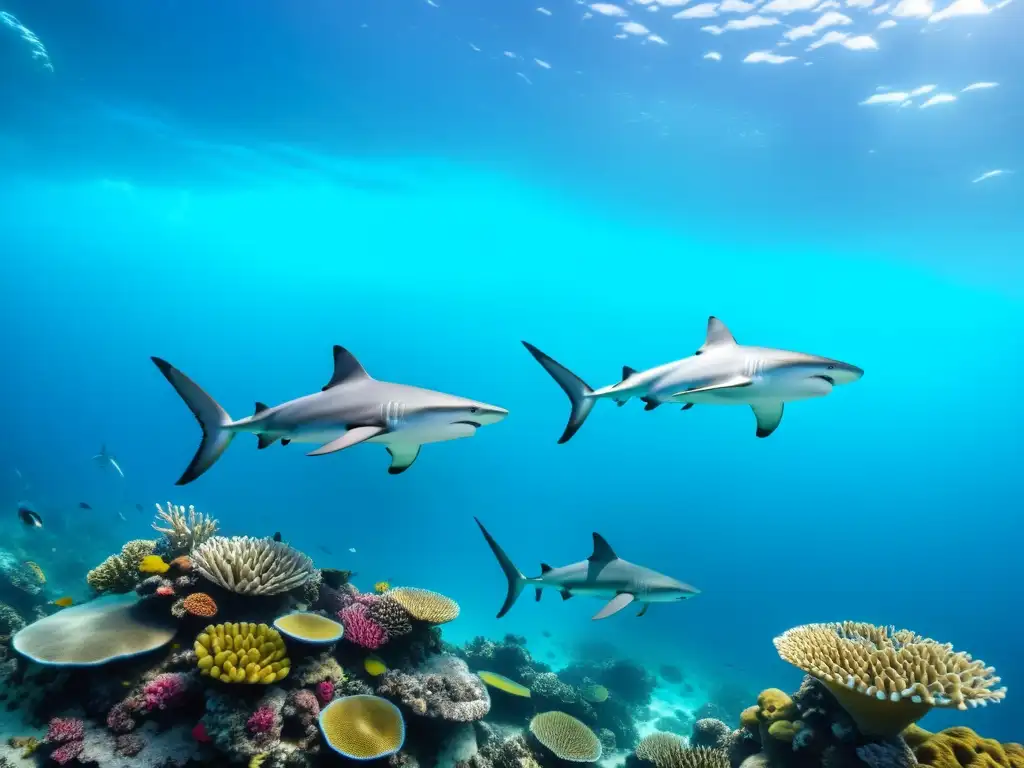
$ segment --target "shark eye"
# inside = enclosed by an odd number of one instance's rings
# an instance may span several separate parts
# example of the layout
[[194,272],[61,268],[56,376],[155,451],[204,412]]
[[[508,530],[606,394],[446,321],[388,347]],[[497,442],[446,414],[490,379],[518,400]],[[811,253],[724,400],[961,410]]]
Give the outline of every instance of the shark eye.
[[477,413],[479,410],[479,408],[474,406],[475,407],[470,407],[469,410],[470,413]]
[[833,365],[828,365],[827,368],[828,370],[832,370],[836,367]]

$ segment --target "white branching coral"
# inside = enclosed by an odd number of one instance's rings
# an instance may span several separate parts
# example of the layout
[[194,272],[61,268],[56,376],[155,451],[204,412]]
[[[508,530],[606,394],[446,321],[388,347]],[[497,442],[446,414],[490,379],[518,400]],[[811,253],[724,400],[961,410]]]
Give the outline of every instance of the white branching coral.
[[204,578],[228,590],[243,595],[269,595],[283,593],[303,585],[317,574],[312,559],[284,543],[267,538],[227,537],[214,536],[197,548],[192,555],[194,564]]
[[[188,553],[214,535],[218,529],[218,521],[195,510],[195,506],[189,505],[187,517],[183,505],[175,505],[168,502],[166,511],[157,503],[157,521],[151,526],[166,537],[171,551],[175,552]],[[169,527],[161,527],[159,523],[164,523]]]

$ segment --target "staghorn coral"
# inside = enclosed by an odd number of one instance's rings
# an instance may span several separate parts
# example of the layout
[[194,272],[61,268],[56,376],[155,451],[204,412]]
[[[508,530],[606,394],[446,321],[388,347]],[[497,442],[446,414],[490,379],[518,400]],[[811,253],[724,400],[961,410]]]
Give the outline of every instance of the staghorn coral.
[[229,591],[245,595],[274,595],[301,587],[316,574],[311,558],[285,544],[268,539],[258,539],[245,536],[228,538],[216,536],[206,541],[193,552],[193,562],[203,577]]
[[931,735],[912,750],[918,763],[929,768],[1024,768],[1024,747],[1015,743],[1002,744],[992,739],[982,738],[970,728],[962,727],[952,727]]
[[382,675],[377,694],[396,700],[417,715],[453,722],[469,722],[482,719],[490,710],[491,702],[486,687],[478,677],[470,673],[465,663],[454,656],[441,656],[433,659],[412,673],[393,670]]
[[390,639],[408,634],[413,629],[409,614],[403,606],[391,596],[385,595],[380,599],[366,607],[366,617],[382,628]]
[[88,585],[98,592],[125,593],[133,590],[138,579],[139,567],[143,559],[152,554],[156,542],[148,540],[131,540],[123,546],[119,554],[110,556],[99,565],[88,572],[86,578]]
[[[219,523],[213,518],[197,512],[191,504],[186,518],[184,506],[168,502],[166,511],[157,503],[157,520],[152,525],[153,529],[164,535],[171,554],[187,554],[217,533]],[[168,527],[161,527],[159,523],[164,523]]]
[[278,632],[263,624],[243,623],[208,625],[203,632],[197,636],[194,646],[198,667],[202,675],[209,676],[222,682],[256,684],[270,684],[286,677],[290,669],[290,663],[285,646]]
[[559,759],[574,762],[597,762],[602,756],[602,743],[595,733],[582,722],[562,712],[554,711],[536,714],[529,723],[529,732]]
[[325,742],[333,751],[347,758],[358,760],[373,760],[392,755],[401,749],[405,740],[405,724],[401,713],[393,703],[376,696],[348,696],[334,701],[320,712],[319,723]]
[[954,652],[950,644],[942,644],[909,631],[848,621],[840,623],[803,625],[789,630],[773,640],[782,659],[820,680],[849,714],[862,734],[883,737],[895,735],[935,707],[962,709],[1000,701],[1005,695],[1005,688],[996,688],[1000,680],[992,668],[962,652]]
[[399,603],[413,619],[434,624],[441,624],[450,622],[457,618],[460,612],[460,607],[455,601],[443,595],[428,590],[404,587],[388,590],[387,596]]

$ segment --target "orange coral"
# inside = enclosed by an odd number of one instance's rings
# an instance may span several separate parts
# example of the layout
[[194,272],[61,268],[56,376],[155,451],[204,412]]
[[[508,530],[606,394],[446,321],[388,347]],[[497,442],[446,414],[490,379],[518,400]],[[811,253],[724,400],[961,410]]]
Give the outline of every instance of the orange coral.
[[186,597],[183,602],[183,607],[188,614],[199,617],[208,618],[215,616],[218,610],[216,603],[207,593],[197,592]]
[[193,569],[193,564],[191,558],[186,555],[182,555],[172,560],[169,564],[170,567],[184,573],[190,573]]

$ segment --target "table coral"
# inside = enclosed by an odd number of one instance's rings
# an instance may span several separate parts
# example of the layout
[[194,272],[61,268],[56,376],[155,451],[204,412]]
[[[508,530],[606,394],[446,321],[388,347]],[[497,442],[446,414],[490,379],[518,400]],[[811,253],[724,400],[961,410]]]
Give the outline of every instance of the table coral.
[[429,590],[404,587],[398,587],[388,591],[387,596],[399,603],[413,619],[434,624],[441,624],[451,622],[459,616],[460,608],[457,602],[443,595]]

